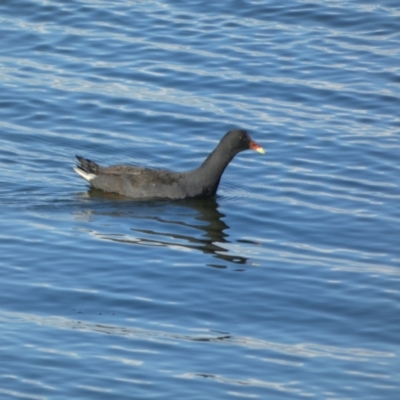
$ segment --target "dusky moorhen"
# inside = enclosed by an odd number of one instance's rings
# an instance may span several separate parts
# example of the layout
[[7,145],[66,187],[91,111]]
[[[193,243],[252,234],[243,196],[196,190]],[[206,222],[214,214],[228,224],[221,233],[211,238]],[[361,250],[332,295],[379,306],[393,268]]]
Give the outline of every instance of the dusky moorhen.
[[249,149],[265,154],[264,149],[250,138],[249,134],[244,130],[235,129],[230,131],[223,137],[218,145],[198,168],[185,172],[175,172],[164,170],[159,170],[127,165],[118,165],[103,167],[90,160],[76,156],[79,162],[74,169],[78,174],[90,183],[92,187],[108,192],[115,193],[133,198],[140,199],[148,198],[181,199],[195,197],[215,195],[222,175],[226,167],[239,152]]

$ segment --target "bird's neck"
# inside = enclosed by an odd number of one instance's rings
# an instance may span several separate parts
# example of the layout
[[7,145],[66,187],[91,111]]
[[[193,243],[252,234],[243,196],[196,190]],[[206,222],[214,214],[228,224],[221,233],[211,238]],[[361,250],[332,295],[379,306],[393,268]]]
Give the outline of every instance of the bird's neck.
[[230,162],[234,157],[234,155],[232,155],[228,152],[221,151],[221,148],[216,148],[205,160],[200,167],[196,170],[199,177],[200,177],[199,182],[204,188],[210,192],[209,194],[213,194],[217,191],[220,180],[223,173],[226,168]]
[[227,166],[235,156],[233,153],[233,155],[228,152],[224,152],[218,147],[213,151],[209,155],[202,164],[200,168],[209,172],[214,171],[214,174],[217,174],[217,171],[221,176]]

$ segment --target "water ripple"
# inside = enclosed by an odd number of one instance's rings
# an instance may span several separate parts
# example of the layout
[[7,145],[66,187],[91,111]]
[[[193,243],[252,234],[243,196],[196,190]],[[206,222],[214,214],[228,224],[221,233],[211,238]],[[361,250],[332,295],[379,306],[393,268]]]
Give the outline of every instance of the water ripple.
[[[302,396],[373,399],[398,397],[398,355],[400,190],[398,181],[400,57],[397,2],[387,1],[382,4],[292,1],[288,3],[252,0],[205,3],[72,0],[63,4],[33,0],[8,0],[1,2],[0,98],[0,178],[2,282],[0,289],[3,358],[9,360],[0,372],[2,397],[40,399],[63,395],[83,398],[105,396],[146,398],[159,395],[176,399]],[[198,167],[228,129],[243,127],[268,151],[264,156],[246,151],[237,156],[224,173],[217,198],[210,202],[142,203],[102,193],[94,195],[72,170],[76,153],[105,164],[128,163],[180,171]]]

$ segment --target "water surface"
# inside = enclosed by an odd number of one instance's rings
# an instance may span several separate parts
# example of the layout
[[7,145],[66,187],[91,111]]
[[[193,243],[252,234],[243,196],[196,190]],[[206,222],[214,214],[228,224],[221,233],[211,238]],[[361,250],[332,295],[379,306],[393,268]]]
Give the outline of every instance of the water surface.
[[[400,255],[399,119],[400,93],[399,7],[396,2],[294,1],[229,1],[221,3],[148,1],[144,2],[67,1],[12,0],[0,4],[0,185],[0,246],[2,278],[0,282],[0,393],[2,398],[225,399],[243,398],[394,399],[400,395],[399,311]],[[250,151],[239,154],[225,172],[216,199],[180,201],[136,201],[93,191],[72,171],[75,153],[105,164],[130,163],[179,171],[197,167],[230,128],[245,128],[267,151],[265,156]]]

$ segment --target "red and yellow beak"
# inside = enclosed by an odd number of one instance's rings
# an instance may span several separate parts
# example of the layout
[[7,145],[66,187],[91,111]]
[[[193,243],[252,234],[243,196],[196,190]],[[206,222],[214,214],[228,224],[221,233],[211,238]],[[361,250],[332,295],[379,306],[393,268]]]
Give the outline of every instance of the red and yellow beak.
[[251,149],[258,152],[262,154],[265,154],[265,150],[259,145],[255,142],[251,140],[250,143],[250,149]]

